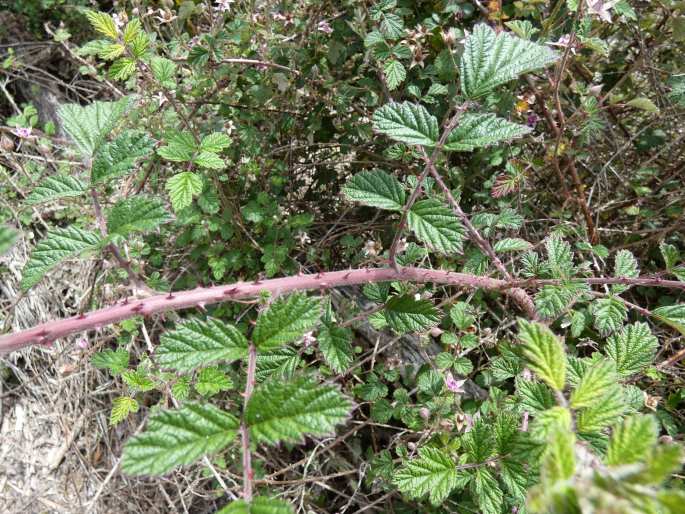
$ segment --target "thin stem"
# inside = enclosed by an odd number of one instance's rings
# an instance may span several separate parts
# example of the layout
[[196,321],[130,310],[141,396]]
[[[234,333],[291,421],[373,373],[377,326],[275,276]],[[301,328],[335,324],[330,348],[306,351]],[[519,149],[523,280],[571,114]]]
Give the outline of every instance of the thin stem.
[[243,498],[246,502],[251,503],[253,496],[253,488],[254,474],[252,466],[250,443],[249,430],[246,419],[246,414],[249,401],[253,393],[255,382],[257,353],[255,345],[250,343],[248,351],[248,360],[246,381],[244,395],[244,403],[240,430],[241,435],[243,473]]

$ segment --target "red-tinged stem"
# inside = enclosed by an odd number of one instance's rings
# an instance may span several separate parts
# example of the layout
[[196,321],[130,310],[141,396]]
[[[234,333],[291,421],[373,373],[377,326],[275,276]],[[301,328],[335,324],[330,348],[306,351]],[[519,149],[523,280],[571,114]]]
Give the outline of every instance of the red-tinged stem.
[[[420,283],[434,283],[475,289],[498,290],[506,287],[506,282],[491,278],[439,270],[410,267],[405,267],[397,271],[391,268],[370,268],[302,275],[250,282],[241,282],[207,288],[202,288],[157,295],[141,299],[125,299],[111,306],[77,316],[48,322],[29,329],[0,337],[0,353],[16,350],[34,344],[47,344],[59,338],[80,332],[95,329],[137,316],[147,316],[157,313],[229,301],[258,297],[261,292],[267,291],[275,295],[302,290],[313,290],[368,283],[393,281],[397,280]],[[533,306],[520,306],[527,314]],[[513,295],[513,290],[504,294]]]
[[248,404],[253,392],[255,383],[257,354],[256,348],[254,344],[250,342],[248,353],[248,357],[246,383],[244,393],[244,404],[241,425],[241,438],[243,471],[243,498],[246,502],[251,503],[253,496],[253,488],[254,474],[252,466],[250,445],[249,430],[246,419],[246,415]]

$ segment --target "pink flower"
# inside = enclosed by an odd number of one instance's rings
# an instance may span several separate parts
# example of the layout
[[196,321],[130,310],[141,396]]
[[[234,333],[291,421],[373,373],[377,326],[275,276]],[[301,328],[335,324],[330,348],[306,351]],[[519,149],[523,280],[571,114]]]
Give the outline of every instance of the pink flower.
[[317,27],[318,31],[328,34],[332,33],[333,29],[327,21],[323,20],[319,22]]
[[465,391],[463,387],[467,379],[461,380],[457,380],[453,377],[452,373],[448,371],[445,375],[445,378],[444,378],[447,389],[454,393],[464,393]]
[[30,127],[25,128],[23,127],[19,127],[14,130],[14,134],[19,137],[22,138],[26,138],[30,137],[32,132],[32,128]]
[[84,350],[88,348],[89,346],[89,342],[87,338],[88,337],[82,336],[77,339],[76,344],[79,348]]

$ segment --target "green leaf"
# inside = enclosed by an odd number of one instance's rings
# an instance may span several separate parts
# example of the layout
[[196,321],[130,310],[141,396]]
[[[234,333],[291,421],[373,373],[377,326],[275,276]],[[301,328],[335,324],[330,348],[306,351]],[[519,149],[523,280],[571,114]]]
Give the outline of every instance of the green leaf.
[[656,104],[650,99],[646,97],[637,97],[627,102],[626,101],[626,106],[632,107],[651,113],[657,113],[660,111]]
[[213,319],[202,321],[194,318],[182,324],[176,325],[175,330],[163,333],[155,353],[158,364],[163,367],[175,369],[181,371],[190,371],[201,366],[217,361],[231,362],[247,356],[248,343],[243,334],[232,325]]
[[128,387],[137,392],[143,392],[152,390],[155,386],[154,382],[152,381],[144,370],[140,369],[136,370],[124,371],[121,376],[123,381],[127,384]]
[[431,504],[438,505],[444,501],[458,484],[458,474],[455,463],[445,451],[436,448],[422,447],[418,451],[418,457],[407,461],[394,475],[393,482],[399,490],[410,498],[419,498],[428,494]]
[[545,240],[545,246],[548,257],[545,264],[551,275],[556,278],[569,278],[574,270],[573,261],[573,256],[569,243],[556,236],[552,236]]
[[392,13],[387,13],[387,12],[382,15],[380,26],[380,30],[388,39],[400,39],[404,34],[404,23],[402,19],[399,15]]
[[395,177],[380,170],[366,171],[357,174],[352,177],[343,188],[343,192],[349,200],[359,202],[365,205],[382,209],[399,211],[402,210],[405,204],[405,191],[403,187]]
[[226,165],[223,159],[220,158],[217,154],[212,152],[202,151],[193,159],[194,163],[201,167],[219,170],[225,168]]
[[113,40],[116,40],[118,36],[118,31],[113,18],[108,14],[91,10],[86,10],[85,14],[92,27],[98,32]]
[[548,285],[543,286],[535,295],[535,302],[536,308],[542,318],[547,319],[555,318],[573,305],[583,291],[588,289],[585,284],[577,283],[568,283],[560,286]]
[[231,139],[227,134],[219,132],[215,132],[204,137],[200,144],[200,150],[206,152],[219,153],[231,145]]
[[658,430],[656,419],[650,415],[644,415],[636,414],[625,418],[619,425],[617,425],[613,430],[609,443],[607,455],[607,465],[614,466],[636,463],[642,461],[651,451],[657,442]]
[[543,482],[548,487],[553,487],[556,482],[562,482],[570,479],[575,474],[575,433],[558,428],[553,430],[549,438],[543,457],[541,475]]
[[682,467],[683,457],[683,448],[678,444],[671,444],[667,445],[659,445],[648,453],[644,470],[636,477],[631,480],[643,484],[660,484],[666,480],[674,473]]
[[121,134],[110,143],[103,144],[95,154],[91,171],[91,182],[94,184],[124,175],[133,169],[137,160],[150,154],[154,146],[154,141],[148,137],[145,133],[134,131],[126,131]]
[[112,374],[117,375],[128,368],[130,355],[125,349],[115,350],[107,349],[94,354],[91,358],[91,364],[99,369],[109,369]]
[[136,62],[133,58],[125,57],[117,60],[112,64],[110,68],[108,73],[111,78],[115,80],[126,80],[135,72],[136,68]]
[[571,395],[571,407],[576,408],[589,407],[600,399],[608,394],[615,393],[617,385],[617,378],[614,371],[614,366],[610,361],[602,359],[588,369],[583,375],[578,385]]
[[615,297],[596,299],[591,305],[591,311],[594,316],[594,326],[601,334],[605,335],[614,332],[622,327],[623,323],[627,317],[627,309],[624,303]]
[[548,48],[514,36],[506,32],[497,33],[486,24],[479,24],[474,27],[473,32],[466,40],[464,51],[460,65],[460,77],[462,93],[472,99],[483,96],[497,86],[510,81],[521,75],[547,66],[555,61],[559,57]]
[[109,234],[118,234],[122,236],[126,236],[133,232],[146,232],[154,230],[160,225],[167,222],[171,219],[164,206],[160,200],[143,196],[133,196],[119,201],[112,207],[107,217],[107,226]]
[[58,114],[61,120],[62,126],[75,143],[83,157],[88,158],[92,157],[105,139],[112,131],[124,115],[130,108],[132,102],[129,97],[125,97],[115,102],[95,102],[85,107],[75,104],[64,104],[58,110]]
[[458,329],[464,331],[468,330],[475,322],[475,318],[471,313],[471,308],[469,304],[465,302],[456,302],[450,310],[450,318]]
[[188,162],[192,159],[197,149],[193,135],[188,132],[172,132],[166,137],[167,141],[167,145],[158,148],[157,153],[164,159],[176,162]]
[[289,346],[285,346],[266,353],[258,353],[257,358],[257,368],[256,377],[258,382],[262,382],[268,378],[290,379],[303,362],[296,348]]
[[656,318],[678,330],[681,334],[685,335],[685,304],[676,304],[668,306],[660,307],[651,312]]
[[408,225],[415,234],[417,238],[433,249],[447,255],[462,252],[462,242],[465,236],[465,231],[459,220],[450,209],[443,205],[440,201],[433,199],[428,199],[415,202],[408,214]]
[[613,394],[608,394],[600,398],[590,406],[579,411],[577,418],[577,426],[579,433],[596,433],[613,424],[626,412],[626,403],[622,391],[617,386]]
[[401,62],[392,59],[384,64],[384,72],[388,88],[391,91],[396,89],[406,79],[406,71]]
[[[621,250],[616,253],[614,268],[614,277],[636,278],[639,274],[639,269],[637,261],[631,252],[627,250]],[[612,293],[619,294],[627,290],[630,287],[620,284],[612,284],[611,289]]]
[[18,236],[18,232],[11,228],[4,225],[0,225],[0,256],[7,252],[15,243]]
[[278,443],[282,441],[289,442],[298,442],[307,434],[320,436],[332,433],[336,425],[346,420],[352,407],[351,402],[334,387],[327,385],[320,385],[305,377],[301,377],[291,382],[274,381],[258,386],[248,404],[245,413],[245,418],[251,434],[256,442]]
[[139,408],[139,404],[134,398],[128,397],[118,397],[113,400],[109,423],[111,426],[115,426],[125,419],[132,413],[138,412]]
[[172,61],[162,57],[156,56],[151,59],[150,67],[155,78],[163,87],[172,88],[176,85],[175,77],[177,68],[176,64]]
[[173,385],[171,389],[173,396],[178,400],[184,400],[188,398],[190,393],[190,378],[186,376],[180,376]]
[[319,348],[326,362],[332,370],[338,373],[344,372],[353,361],[354,353],[351,342],[352,338],[352,333],[349,329],[333,325],[326,324],[320,330],[318,336]]
[[556,404],[551,390],[545,385],[541,383],[517,378],[516,381],[516,389],[517,395],[520,399],[523,409],[535,412],[541,412],[551,408]]
[[86,185],[79,179],[68,175],[54,175],[47,178],[34,188],[30,195],[26,198],[25,202],[28,206],[68,197],[77,197],[84,193],[86,189]]
[[318,298],[309,297],[301,293],[298,293],[279,298],[264,312],[258,318],[253,334],[254,343],[260,351],[270,351],[301,338],[305,333],[313,329],[321,316],[321,304]]
[[222,391],[233,389],[233,383],[229,377],[217,367],[209,367],[203,369],[199,372],[195,388],[197,392],[203,396],[208,397],[212,396]]
[[205,455],[219,451],[232,442],[239,426],[238,418],[211,405],[190,404],[178,410],[162,411],[152,417],[146,431],[129,439],[125,445],[122,461],[122,470],[128,475],[162,475],[177,466],[191,463]]
[[652,333],[649,327],[646,323],[639,322],[627,326],[620,331],[609,337],[606,343],[605,351],[609,358],[613,360],[617,371],[621,376],[626,377],[637,373],[641,371],[651,364],[655,355],[658,345],[658,340]]
[[659,245],[660,251],[665,263],[667,269],[670,270],[677,264],[680,259],[680,255],[678,249],[674,245],[668,244],[662,241]]
[[429,146],[434,146],[438,140],[438,123],[436,118],[428,113],[424,107],[407,102],[401,103],[389,103],[376,110],[373,116],[373,124],[374,130],[395,140],[409,144]]
[[480,508],[479,512],[483,514],[501,514],[504,501],[503,497],[503,493],[493,472],[486,467],[480,467],[476,469],[471,485],[472,484],[473,495],[477,502]]
[[203,188],[203,183],[201,177],[195,173],[191,172],[181,172],[168,179],[166,183],[166,188],[169,192],[173,209],[177,212],[191,205],[193,198],[201,193]]
[[566,361],[564,349],[562,343],[549,329],[541,324],[519,319],[519,339],[523,344],[522,353],[528,362],[530,369],[552,388],[559,391],[564,389],[566,375]]
[[21,285],[22,290],[26,291],[40,281],[46,273],[63,261],[69,258],[80,254],[85,251],[97,248],[101,240],[97,234],[71,226],[64,228],[59,228],[51,230],[44,239],[39,242],[32,252],[28,261],[24,267]]
[[448,151],[469,151],[503,142],[526,135],[532,131],[530,127],[513,123],[489,113],[467,113],[462,116],[458,125],[449,135],[443,148]]
[[216,514],[294,514],[293,508],[288,504],[280,500],[261,497],[255,497],[250,504],[242,500],[237,500],[232,502],[217,512]]
[[424,331],[438,324],[440,320],[440,313],[430,301],[421,299],[417,300],[411,295],[393,296],[386,304],[384,312],[387,321],[391,328],[399,333],[418,332]]
[[533,246],[529,242],[519,238],[503,238],[495,243],[494,248],[495,252],[499,253],[514,252],[524,251],[528,250]]

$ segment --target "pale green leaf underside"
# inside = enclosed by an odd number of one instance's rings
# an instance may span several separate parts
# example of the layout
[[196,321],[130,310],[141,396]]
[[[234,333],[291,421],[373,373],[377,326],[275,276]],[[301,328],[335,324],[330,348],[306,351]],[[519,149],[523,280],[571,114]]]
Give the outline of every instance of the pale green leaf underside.
[[398,141],[410,144],[429,146],[434,146],[438,140],[438,126],[437,119],[429,113],[423,106],[406,102],[401,103],[389,103],[376,110],[373,116],[373,126],[376,131]]
[[415,234],[417,238],[436,251],[448,255],[461,252],[462,248],[462,242],[465,236],[465,231],[459,220],[450,209],[443,205],[440,201],[433,199],[427,199],[416,202],[409,212],[407,220],[410,228]]
[[269,351],[294,341],[301,337],[315,326],[321,314],[321,305],[319,299],[297,293],[287,297],[278,299],[259,317],[253,333],[253,341],[260,351]]
[[324,435],[332,433],[336,425],[348,418],[352,403],[334,387],[326,385],[320,385],[305,377],[290,382],[272,381],[257,387],[247,407],[245,415],[252,436],[256,442],[276,443],[281,441],[296,442],[300,441],[304,435]]
[[411,498],[419,498],[428,494],[430,502],[436,505],[444,501],[457,484],[458,476],[455,463],[448,454],[439,449],[428,447],[421,447],[417,457],[406,462],[394,475],[393,481],[399,490]]
[[128,96],[114,102],[96,102],[84,107],[77,104],[66,104],[61,106],[58,111],[64,130],[68,133],[76,145],[83,157],[92,157],[97,149],[114,128],[130,106],[131,100]]
[[204,321],[193,319],[177,326],[175,330],[163,334],[159,346],[155,352],[158,362],[161,366],[182,371],[190,371],[194,369],[220,360],[230,362],[243,358],[247,353],[248,343],[243,334],[235,327],[218,320],[212,319]]
[[216,514],[293,514],[294,511],[292,506],[280,500],[261,497],[255,497],[250,504],[242,500],[236,500],[219,510]]
[[548,328],[538,323],[521,320],[519,322],[519,338],[523,345],[522,353],[528,362],[530,369],[551,387],[559,391],[564,388],[566,377],[566,356],[561,342]]
[[411,295],[393,296],[386,304],[383,312],[390,327],[399,333],[418,332],[427,330],[436,325],[440,320],[440,313],[430,301],[421,299],[417,300]]
[[449,135],[443,148],[449,151],[468,151],[500,143],[524,136],[532,131],[530,127],[514,123],[490,113],[465,113],[461,118],[458,125]]
[[397,179],[393,176],[381,170],[375,170],[373,171],[365,171],[357,174],[352,177],[343,188],[343,192],[349,200],[359,202],[365,205],[381,209],[400,211],[405,206],[405,190]]
[[477,98],[487,93],[497,86],[510,81],[521,75],[547,66],[555,61],[558,57],[556,53],[546,47],[517,37],[505,32],[497,33],[486,24],[479,24],[474,27],[473,33],[467,37],[464,51],[460,66],[460,77],[462,93],[469,98]]
[[71,226],[66,228],[59,228],[51,230],[44,239],[37,244],[23,270],[21,285],[22,289],[26,290],[38,283],[47,272],[64,260],[88,250],[95,249],[100,244],[101,240],[97,234]]
[[154,230],[160,225],[171,219],[165,208],[163,203],[158,199],[141,196],[135,196],[118,201],[110,211],[107,218],[107,226],[110,234],[117,234],[125,236],[132,232],[144,232]]
[[221,450],[234,439],[239,425],[239,420],[234,416],[211,405],[200,405],[191,403],[178,410],[163,411],[153,417],[144,432],[129,439],[125,446],[122,461],[122,470],[129,475],[162,475],[177,466],[191,463],[203,456]]
[[63,198],[80,196],[86,189],[86,185],[78,178],[66,175],[56,175],[48,177],[35,187],[25,201],[26,205],[33,205]]

